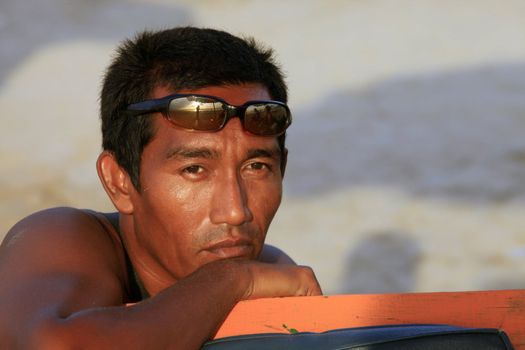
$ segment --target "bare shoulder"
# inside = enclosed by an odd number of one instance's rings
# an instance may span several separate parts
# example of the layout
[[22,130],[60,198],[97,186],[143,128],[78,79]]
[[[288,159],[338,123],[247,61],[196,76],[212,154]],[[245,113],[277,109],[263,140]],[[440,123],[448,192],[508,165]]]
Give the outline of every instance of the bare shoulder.
[[114,305],[121,299],[123,294],[121,264],[115,251],[116,246],[102,224],[92,215],[85,211],[71,208],[55,208],[42,211],[29,216],[17,223],[8,233],[0,246],[0,304],[3,310],[0,316],[0,328],[21,326],[37,315],[42,315],[43,310],[55,315],[59,314],[65,317],[77,311],[90,307]]
[[[91,255],[95,255],[99,258],[102,256],[107,257],[98,262],[110,264],[117,261],[114,252],[115,246],[108,232],[95,217],[86,211],[73,208],[62,207],[44,210],[33,214],[21,220],[8,232],[0,247],[0,268],[5,268],[11,259],[22,258],[41,262],[37,264],[24,263],[23,267],[31,270],[40,268],[45,263],[50,266],[55,264],[59,266],[68,260],[79,260],[84,259]],[[74,268],[90,268],[91,264],[82,264],[82,267],[74,265],[67,267]]]
[[269,244],[265,244],[259,258],[261,262],[271,263],[286,264],[296,264],[285,252],[278,248]]

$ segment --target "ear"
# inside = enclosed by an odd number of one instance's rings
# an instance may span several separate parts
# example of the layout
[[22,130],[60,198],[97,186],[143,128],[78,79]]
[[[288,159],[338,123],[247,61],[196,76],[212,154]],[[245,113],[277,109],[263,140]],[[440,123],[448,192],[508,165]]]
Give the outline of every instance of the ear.
[[133,214],[133,203],[131,199],[131,194],[135,189],[127,172],[119,166],[113,154],[107,151],[103,151],[99,156],[97,160],[97,169],[98,175],[106,192],[114,205],[119,212],[125,214]]
[[282,179],[284,176],[286,168],[287,163],[288,149],[285,147],[281,153],[281,163],[280,167]]

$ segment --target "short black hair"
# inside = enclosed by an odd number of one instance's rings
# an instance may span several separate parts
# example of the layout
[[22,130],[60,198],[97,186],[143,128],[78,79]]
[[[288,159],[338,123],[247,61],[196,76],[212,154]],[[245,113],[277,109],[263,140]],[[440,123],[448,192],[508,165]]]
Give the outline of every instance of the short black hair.
[[[127,171],[134,186],[140,191],[140,162],[143,149],[152,139],[154,135],[151,120],[147,114],[129,119],[123,112],[129,104],[149,99],[155,87],[166,86],[175,92],[182,89],[196,89],[209,86],[237,85],[248,83],[259,83],[267,89],[272,99],[287,103],[287,90],[283,74],[273,58],[273,51],[260,45],[252,38],[240,38],[223,31],[213,29],[190,27],[179,27],[171,29],[156,31],[144,31],[138,34],[134,38],[123,41],[117,49],[117,53],[105,74],[101,92],[102,148],[113,153],[119,165]],[[285,134],[277,138],[284,153]]]

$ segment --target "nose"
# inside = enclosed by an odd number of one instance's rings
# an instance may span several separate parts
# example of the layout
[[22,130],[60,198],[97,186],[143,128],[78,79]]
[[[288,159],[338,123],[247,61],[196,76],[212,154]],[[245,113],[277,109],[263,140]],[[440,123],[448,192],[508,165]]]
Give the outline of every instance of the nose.
[[238,226],[253,219],[253,216],[248,206],[247,194],[243,183],[238,174],[230,174],[217,183],[217,186],[215,187],[212,201],[212,206],[210,214],[210,219],[213,224],[226,224],[234,226]]

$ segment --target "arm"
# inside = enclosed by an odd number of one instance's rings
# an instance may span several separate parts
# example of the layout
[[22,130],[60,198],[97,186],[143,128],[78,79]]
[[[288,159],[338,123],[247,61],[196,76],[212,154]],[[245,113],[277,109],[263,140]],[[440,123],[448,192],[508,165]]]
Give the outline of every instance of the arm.
[[249,261],[226,260],[210,263],[152,298],[128,307],[123,306],[123,274],[120,262],[115,258],[114,247],[109,239],[93,221],[80,211],[69,209],[58,209],[40,213],[26,219],[12,229],[0,249],[0,348],[39,348],[64,349],[81,346],[88,348],[158,348],[196,349],[213,334],[237,301],[244,299],[275,296],[320,294],[320,289],[310,269],[288,265],[275,265]]

